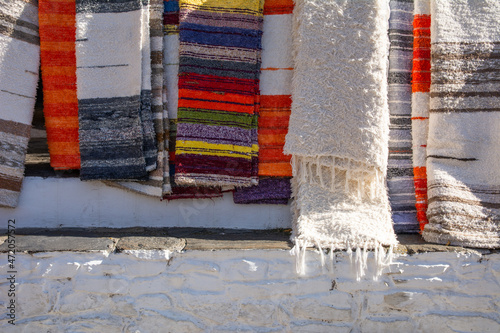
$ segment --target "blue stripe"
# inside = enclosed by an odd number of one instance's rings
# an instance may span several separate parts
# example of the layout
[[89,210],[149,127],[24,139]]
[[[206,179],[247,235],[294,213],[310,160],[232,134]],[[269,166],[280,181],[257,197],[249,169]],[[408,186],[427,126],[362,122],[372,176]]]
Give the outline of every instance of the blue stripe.
[[215,27],[186,23],[181,23],[180,28],[180,42],[188,42],[209,45],[235,47],[239,47],[253,49],[261,49],[261,39],[262,31],[249,29]]
[[179,10],[179,5],[178,1],[165,1],[163,2],[164,6],[164,13],[174,12],[178,12]]

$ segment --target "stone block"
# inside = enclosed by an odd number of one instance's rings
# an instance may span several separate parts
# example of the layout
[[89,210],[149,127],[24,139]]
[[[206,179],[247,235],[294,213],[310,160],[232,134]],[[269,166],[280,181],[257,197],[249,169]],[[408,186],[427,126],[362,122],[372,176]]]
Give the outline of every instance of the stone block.
[[250,257],[249,258],[232,260],[223,262],[221,266],[221,275],[224,276],[224,279],[232,281],[257,281],[262,280],[267,278],[269,266],[267,262],[263,260]]
[[183,285],[183,289],[189,289],[187,290],[198,292],[202,294],[205,293],[220,293],[224,291],[224,282],[220,276],[216,276],[204,274],[196,273],[191,274],[187,275]]
[[277,309],[277,305],[269,302],[270,303],[244,303],[240,305],[240,309],[236,320],[238,324],[250,325],[260,327],[270,327],[278,325],[276,314]]
[[166,272],[167,266],[167,261],[139,261],[137,262],[133,262],[125,266],[124,271],[125,269],[125,275],[132,277],[145,277],[156,276]]
[[292,314],[295,319],[312,320],[327,322],[350,322],[353,320],[351,311],[352,312],[350,307],[335,306],[333,305],[323,303],[313,299],[303,299],[300,301],[295,303],[292,308]]
[[136,298],[134,303],[134,307],[139,310],[148,309],[146,310],[160,311],[164,311],[172,308],[172,301],[170,297],[164,294],[151,294],[147,295],[143,295]]
[[[19,318],[29,318],[28,317],[44,315],[51,310],[54,303],[55,290],[45,290],[43,283],[38,284],[34,283],[20,283],[15,287],[16,301],[16,317]],[[8,290],[2,290],[6,293]]]
[[[163,275],[152,277],[144,277],[136,278],[131,281],[128,281],[126,286],[127,294],[134,297],[141,295],[152,294],[167,294],[171,291],[173,287],[171,282],[176,278],[166,276],[168,275]],[[179,281],[176,285],[181,285],[183,281]]]
[[392,320],[389,318],[384,318],[383,320],[379,320],[372,318],[367,318],[361,322],[361,332],[379,333],[394,332],[414,332],[415,330],[414,326],[411,320],[408,317],[408,320]]
[[331,332],[340,333],[347,333],[352,332],[352,326],[336,326],[325,324],[302,324],[304,323],[296,324],[291,323],[291,332],[296,333],[333,333]]

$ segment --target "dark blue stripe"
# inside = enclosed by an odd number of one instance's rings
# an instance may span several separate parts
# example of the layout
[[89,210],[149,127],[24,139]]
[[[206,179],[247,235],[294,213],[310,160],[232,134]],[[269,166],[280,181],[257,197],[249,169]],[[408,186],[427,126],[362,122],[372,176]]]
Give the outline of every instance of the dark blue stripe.
[[249,29],[231,28],[211,27],[200,25],[185,23],[181,23],[180,28],[180,41],[200,44],[222,46],[247,48],[252,49],[261,49],[261,39],[262,31]]
[[178,1],[165,1],[163,2],[164,6],[164,13],[174,12],[178,12],[179,10],[179,5]]

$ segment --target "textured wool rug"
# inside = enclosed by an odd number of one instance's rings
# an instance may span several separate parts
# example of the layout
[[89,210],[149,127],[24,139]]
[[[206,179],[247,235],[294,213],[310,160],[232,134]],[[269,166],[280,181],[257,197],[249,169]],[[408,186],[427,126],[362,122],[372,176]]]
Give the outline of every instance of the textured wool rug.
[[394,225],[395,232],[416,232],[420,230],[417,220],[412,158],[411,113],[411,82],[413,39],[413,0],[390,0],[389,36],[390,44],[389,56],[388,99],[390,115],[389,150],[387,181],[389,197]]
[[[151,109],[154,122],[154,132],[156,137],[157,151],[156,169],[149,173],[149,179],[144,181],[111,182],[105,182],[109,185],[115,185],[139,193],[161,198],[162,196],[171,192],[170,181],[168,175],[164,178],[165,164],[168,169],[168,151],[165,145],[166,134],[168,123],[168,118],[164,118],[163,87],[163,13],[164,9],[162,0],[150,0],[149,32],[150,38],[150,48],[151,52],[150,56],[151,80]],[[143,53],[143,62],[145,57]]]
[[[258,143],[259,147],[258,166],[258,174],[262,177],[292,177],[291,162],[291,155],[283,155],[283,148],[288,127],[291,105],[291,83],[293,72],[292,45],[292,22],[293,0],[266,0],[264,4],[264,19],[262,43],[262,59],[260,79],[260,101],[258,125]],[[290,197],[290,178],[276,178],[264,181],[261,177],[258,185],[250,187],[237,188],[234,194],[234,203],[240,203],[287,204]]]
[[[294,61],[294,75],[292,85],[292,109],[288,133],[286,137],[285,153],[292,154],[293,172],[292,190],[294,199],[293,208],[294,217],[292,239],[295,243],[294,251],[298,256],[298,271],[303,272],[305,247],[314,245],[321,249],[377,249],[378,263],[383,252],[380,245],[393,245],[397,243],[392,224],[385,177],[387,168],[389,129],[389,112],[387,98],[387,64],[389,44],[388,33],[389,7],[387,1],[300,0],[295,2],[293,35]],[[365,271],[360,268],[358,278]]]
[[500,2],[492,0],[486,1],[476,1],[458,0],[454,1],[432,0],[431,5],[431,69],[432,73],[430,95],[429,132],[427,144],[428,206],[427,216],[429,221],[423,232],[424,239],[431,242],[464,246],[487,248],[500,248],[500,87],[498,74],[500,70]]
[[431,35],[430,0],[415,0],[414,5],[414,17],[413,26],[414,42],[412,76],[412,130],[414,179],[416,200],[417,218],[422,231],[427,221],[427,182],[426,159],[426,153],[429,118],[429,93],[431,81],[431,75],[430,71],[431,67],[431,56],[430,43]]
[[166,108],[164,111],[165,139],[166,158],[164,166],[164,179],[169,181],[169,191],[164,190],[164,198],[167,200],[182,199],[205,198],[222,197],[221,187],[208,187],[182,186],[178,185],[174,182],[175,168],[175,148],[177,132],[178,92],[179,52],[179,6],[178,1],[169,0],[164,2],[164,16],[163,14],[164,33],[163,42],[164,46],[163,53],[164,79],[163,83],[164,87],[164,104]]
[[196,0],[180,0],[180,52],[178,113],[175,166],[175,182],[182,185],[226,185],[247,186],[257,183],[256,164],[257,144],[257,119],[255,115],[258,105],[258,76],[260,72],[260,59],[263,0],[235,0],[231,1],[209,0],[201,2]]
[[76,35],[76,6],[75,1],[39,0],[39,14],[41,57],[41,70],[43,85],[44,107],[45,126],[47,134],[47,140],[50,156],[50,165],[57,170],[80,169],[80,157],[78,135],[78,110],[75,43]]
[[36,97],[36,92],[39,74],[39,65],[40,51],[38,29],[38,20],[37,1],[17,0],[0,2],[0,206],[13,207],[17,206],[24,176],[24,162],[29,139]]
[[143,148],[143,131],[140,118],[141,96],[141,28],[142,6],[140,0],[132,0],[124,2],[111,2],[104,0],[76,0],[76,25],[77,92],[79,112],[79,134],[81,161],[81,169],[80,176],[81,180],[101,179],[106,180],[135,179],[147,177],[145,158]]

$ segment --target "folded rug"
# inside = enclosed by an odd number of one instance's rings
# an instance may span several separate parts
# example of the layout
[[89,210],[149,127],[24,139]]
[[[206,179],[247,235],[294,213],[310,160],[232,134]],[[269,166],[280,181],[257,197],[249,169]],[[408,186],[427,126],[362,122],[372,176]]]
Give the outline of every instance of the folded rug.
[[163,0],[150,0],[149,30],[151,55],[149,57],[145,57],[143,52],[143,63],[145,58],[150,58],[151,77],[151,109],[154,122],[154,132],[156,137],[157,151],[156,169],[149,173],[149,180],[141,181],[111,182],[105,182],[109,185],[121,187],[139,193],[161,198],[164,194],[171,193],[170,181],[168,176],[164,178],[165,164],[168,169],[168,150],[166,150],[165,143],[166,132],[165,125],[168,126],[168,118],[164,118],[163,93]]
[[[258,125],[258,143],[259,147],[258,168],[258,176],[291,177],[292,173],[291,166],[291,155],[283,155],[283,148],[287,131],[291,105],[291,83],[293,72],[292,45],[292,22],[293,0],[266,0],[264,4],[264,19],[262,43],[262,59],[260,79],[260,101]],[[287,204],[290,197],[290,178],[276,178],[272,180],[261,179],[258,186],[237,188],[234,194],[234,203],[270,203]]]
[[40,51],[38,29],[38,18],[37,1],[17,0],[0,2],[0,206],[17,207],[24,174],[24,162],[29,139],[34,109],[39,72],[39,65]]
[[76,25],[77,90],[79,113],[79,132],[81,163],[80,179],[84,180],[99,179],[135,179],[147,176],[143,145],[143,132],[140,118],[141,98],[141,0],[116,1],[98,0],[76,0]]
[[411,114],[411,81],[413,38],[413,0],[390,0],[389,36],[390,43],[389,58],[388,100],[390,115],[389,150],[387,182],[394,226],[396,232],[414,232],[419,231],[416,213],[412,157]]
[[258,79],[260,71],[260,59],[263,1],[257,0],[209,0],[201,2],[196,0],[180,0],[180,52],[178,117],[176,147],[176,169],[175,180],[178,184],[191,185],[227,185],[248,186],[257,182],[255,158],[257,153],[256,120],[255,115],[258,104]]
[[415,0],[414,5],[413,36],[414,34],[413,55],[412,80],[412,128],[414,179],[416,200],[417,218],[422,231],[427,221],[427,184],[426,155],[429,115],[429,93],[431,81],[430,64],[431,57],[430,44],[431,35],[430,0]]
[[387,98],[388,25],[389,11],[388,2],[381,0],[357,1],[331,0],[299,0],[295,2],[293,37],[294,57],[294,74],[292,84],[292,110],[284,151],[292,156],[294,215],[292,239],[295,243],[295,253],[299,254],[298,271],[303,271],[305,247],[315,245],[319,248],[342,249],[360,248],[376,250],[377,257],[385,251],[380,251],[380,245],[393,245],[397,243],[393,228],[385,178],[387,169],[389,126],[389,112]]
[[74,0],[62,2],[58,0],[39,0],[39,12],[41,59],[41,70],[43,85],[44,112],[47,140],[50,156],[50,164],[55,170],[80,169],[80,157],[78,135],[78,110],[75,43],[76,37],[76,5]]
[[175,167],[175,148],[177,128],[178,94],[179,51],[179,8],[178,1],[169,0],[164,2],[164,13],[163,17],[164,29],[163,48],[164,82],[164,88],[165,104],[166,108],[164,117],[165,129],[165,147],[169,153],[165,155],[168,159],[165,160],[164,179],[170,179],[169,187],[169,191],[164,191],[164,198],[168,200],[181,199],[222,197],[222,192],[220,187],[210,187],[180,186],[174,183]]
[[498,248],[500,244],[500,87],[499,79],[500,67],[500,1],[479,1],[457,0],[452,2],[443,0],[432,0],[431,5],[431,53],[431,76],[429,128],[427,147],[428,206],[427,216],[430,222],[424,227],[423,236],[426,241],[454,245],[487,248]]

